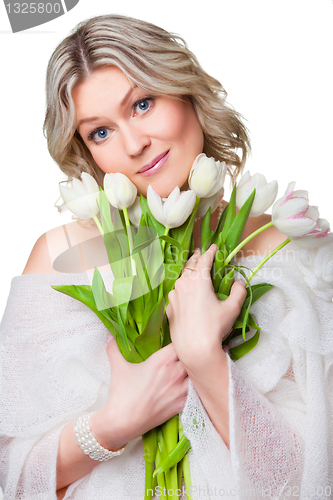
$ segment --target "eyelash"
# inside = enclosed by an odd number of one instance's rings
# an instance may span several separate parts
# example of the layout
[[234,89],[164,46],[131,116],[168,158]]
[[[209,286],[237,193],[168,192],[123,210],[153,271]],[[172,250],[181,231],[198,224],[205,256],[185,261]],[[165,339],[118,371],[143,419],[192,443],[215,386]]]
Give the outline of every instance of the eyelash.
[[[98,141],[94,140],[94,136],[101,130],[110,130],[106,127],[102,126],[103,127],[98,127],[91,132],[88,137],[88,141],[92,141],[97,145],[104,143],[104,141],[108,138],[107,136],[104,140]],[[136,101],[133,105],[133,109],[134,109],[141,103],[145,101],[151,102],[147,110],[140,110],[144,112],[141,114],[144,114],[150,110],[151,108],[151,104],[154,100],[154,98],[150,97],[145,97],[147,98],[142,98]]]

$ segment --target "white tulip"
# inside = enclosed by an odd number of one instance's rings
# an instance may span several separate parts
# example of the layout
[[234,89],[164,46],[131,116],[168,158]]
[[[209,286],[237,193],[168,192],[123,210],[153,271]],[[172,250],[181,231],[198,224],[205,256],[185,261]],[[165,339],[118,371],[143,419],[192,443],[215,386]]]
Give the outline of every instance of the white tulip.
[[246,172],[242,177],[239,182],[236,189],[236,204],[238,209],[240,209],[253,191],[256,188],[256,192],[254,200],[250,213],[250,217],[257,217],[265,213],[265,212],[273,203],[276,197],[278,190],[278,184],[276,180],[272,181],[268,184],[264,175],[258,173],[251,176],[250,172]]
[[168,228],[180,227],[187,219],[192,212],[196,201],[196,195],[194,191],[190,190],[180,192],[179,186],[175,188],[166,199],[162,199],[156,191],[149,184],[147,192],[147,201],[151,212],[157,221]]
[[71,180],[71,186],[64,186],[60,184],[59,188],[62,197],[69,210],[77,216],[83,219],[87,219],[92,218],[98,214],[99,210],[97,203],[99,201],[100,189],[95,179],[87,173],[83,172],[81,176],[81,180],[75,178]]
[[127,208],[133,204],[136,198],[137,194],[137,190],[136,186],[132,183],[128,177],[121,173],[107,173],[104,177],[104,190],[107,197],[111,205],[120,210]]
[[303,248],[313,248],[321,246],[330,243],[332,243],[333,239],[333,234],[329,232],[330,228],[329,222],[325,219],[318,218],[317,225],[315,229],[311,232],[302,237],[289,238],[299,246]]
[[129,207],[128,208],[128,214],[129,218],[133,225],[138,226],[139,226],[141,218],[142,212],[140,201],[140,197],[138,196],[137,196],[133,204]]
[[319,216],[318,208],[309,206],[308,199],[308,192],[302,190],[294,191],[295,182],[290,182],[284,196],[275,202],[272,208],[272,222],[277,229],[288,237],[296,237],[303,236],[314,230],[317,226],[317,220]]
[[219,192],[214,195],[210,197],[202,198],[200,201],[196,214],[197,217],[201,217],[205,215],[209,208],[211,207],[211,213],[212,213],[218,208],[220,201],[221,198],[223,198],[224,192],[224,188],[222,188]]
[[214,195],[222,189],[227,171],[226,163],[217,161],[213,158],[208,158],[203,152],[196,157],[193,163],[188,180],[189,187],[194,191],[197,197],[202,198],[210,197]]

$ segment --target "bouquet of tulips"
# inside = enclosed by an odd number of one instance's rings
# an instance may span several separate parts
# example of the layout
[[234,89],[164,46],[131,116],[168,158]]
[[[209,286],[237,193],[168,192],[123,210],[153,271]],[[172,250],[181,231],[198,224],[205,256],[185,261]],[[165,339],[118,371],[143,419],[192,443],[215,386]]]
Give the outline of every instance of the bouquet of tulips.
[[[294,191],[295,183],[290,183],[284,196],[274,203],[272,208],[272,221],[242,241],[243,231],[249,216],[260,216],[275,202],[278,188],[276,180],[268,183],[263,175],[246,173],[232,192],[229,203],[222,213],[215,230],[211,230],[211,213],[215,210],[223,196],[223,186],[227,170],[226,164],[200,154],[194,161],[188,180],[189,190],[181,191],[177,186],[166,199],[162,199],[152,187],[148,187],[147,198],[137,196],[137,189],[124,174],[105,174],[103,191],[89,174],[83,173],[82,180],[73,179],[71,187],[60,186],[62,197],[69,209],[78,217],[94,219],[103,237],[111,269],[114,277],[112,293],[107,290],[100,273],[96,267],[91,286],[56,286],[52,288],[79,300],[93,310],[116,340],[119,348],[126,360],[137,363],[147,359],[150,355],[171,342],[168,321],[165,313],[169,295],[194,249],[193,230],[196,217],[201,216],[201,252],[214,243],[218,246],[211,272],[213,286],[219,300],[223,301],[229,296],[236,270],[246,281],[247,297],[231,332],[222,344],[231,345],[228,352],[233,360],[237,360],[255,347],[259,339],[260,329],[250,311],[250,306],[273,287],[268,282],[250,286],[250,281],[265,262],[279,250],[292,240],[304,247],[317,246],[332,239],[328,222],[319,218],[318,208],[309,206],[307,191]],[[145,499],[151,498],[157,484],[162,497],[170,500],[177,497],[176,491],[180,491],[183,476],[187,493],[191,499],[191,480],[188,458],[190,443],[183,433],[178,414],[168,421],[143,435],[145,465]],[[273,224],[287,236],[286,240],[265,257],[247,277],[242,267],[233,262],[233,258],[250,239]]]

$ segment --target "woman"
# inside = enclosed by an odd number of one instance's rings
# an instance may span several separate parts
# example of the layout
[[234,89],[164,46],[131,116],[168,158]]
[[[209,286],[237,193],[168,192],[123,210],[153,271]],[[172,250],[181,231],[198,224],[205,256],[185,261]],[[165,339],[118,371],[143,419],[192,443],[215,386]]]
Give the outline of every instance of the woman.
[[[322,388],[330,374],[327,355],[331,346],[325,343],[328,324],[319,325],[313,318],[330,318],[326,295],[332,292],[332,282],[318,276],[313,293],[306,284],[312,278],[311,265],[318,256],[315,252],[297,253],[296,265],[284,254],[278,266],[281,271],[279,278],[267,277],[276,286],[275,295],[256,311],[266,333],[257,349],[236,367],[220,347],[240,310],[245,294],[243,283],[236,281],[229,300],[220,305],[207,278],[215,251],[214,245],[202,256],[195,252],[170,295],[168,314],[173,342],[139,365],[127,363],[122,357],[115,342],[110,339],[105,350],[106,332],[94,315],[80,304],[53,291],[49,285],[88,283],[89,256],[83,243],[93,240],[92,252],[95,258],[101,251],[95,226],[82,226],[76,222],[46,233],[36,242],[22,277],[15,279],[3,323],[4,360],[4,415],[2,429],[2,484],[6,498],[57,498],[94,498],[143,498],[144,468],[140,435],[183,410],[182,423],[192,445],[190,460],[194,498],[222,496],[283,498],[289,493],[315,499],[321,495],[314,487],[331,488],[329,452],[321,451],[322,463],[316,472],[311,463],[318,449],[311,428],[319,403],[324,429],[315,431],[319,442],[332,437],[328,430],[328,399],[308,383],[314,378]],[[167,196],[177,184],[184,187],[194,158],[201,152],[227,162],[231,174],[236,177],[243,166],[249,146],[247,134],[238,114],[225,104],[225,94],[219,83],[204,72],[182,40],[148,23],[119,16],[102,16],[83,23],[55,50],[48,67],[45,129],[51,154],[68,177],[79,177],[83,171],[91,173],[101,185],[104,173],[121,171],[127,175],[144,196],[150,183],[161,196]],[[74,421],[83,414],[95,410],[89,422],[93,435],[106,450],[123,453],[105,463],[93,460],[82,452],[73,433]],[[272,227],[244,249],[262,256],[286,238]],[[309,352],[309,339],[302,331],[307,325],[296,328],[301,301],[306,301],[308,320],[317,334],[316,350]],[[81,244],[81,273],[77,275],[77,259],[59,258],[73,244]],[[269,217],[265,215],[248,223],[247,234],[267,222]],[[325,256],[330,268],[332,257],[324,248],[319,261]],[[304,369],[310,359],[312,365],[309,373]]]

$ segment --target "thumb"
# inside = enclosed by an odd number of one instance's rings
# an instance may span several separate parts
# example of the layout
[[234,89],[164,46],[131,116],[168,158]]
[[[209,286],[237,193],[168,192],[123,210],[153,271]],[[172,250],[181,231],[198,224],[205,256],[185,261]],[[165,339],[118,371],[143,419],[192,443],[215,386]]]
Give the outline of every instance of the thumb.
[[230,322],[234,323],[240,312],[244,301],[246,297],[247,293],[243,280],[237,280],[232,285],[229,297],[224,301],[222,302],[222,306],[227,307],[229,311],[229,316]]
[[245,300],[247,293],[245,286],[245,283],[243,279],[239,279],[234,282],[231,288],[229,299],[230,298],[232,297],[232,299],[239,307],[240,310]]
[[123,358],[116,341],[112,334],[111,334],[107,340],[106,352],[110,362],[114,365],[115,363],[119,362],[120,358],[124,359]]

